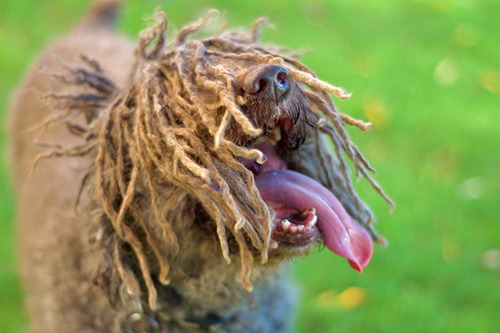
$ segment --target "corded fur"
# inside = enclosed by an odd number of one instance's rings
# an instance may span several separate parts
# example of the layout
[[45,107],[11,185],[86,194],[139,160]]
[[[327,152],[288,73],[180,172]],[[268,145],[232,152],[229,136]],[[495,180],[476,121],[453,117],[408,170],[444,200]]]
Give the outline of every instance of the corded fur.
[[[260,26],[266,21],[259,19],[248,32],[228,31],[202,40],[189,40],[190,36],[208,23],[214,11],[209,11],[204,18],[183,28],[168,47],[166,37],[167,21],[164,13],[157,13],[155,25],[141,33],[129,84],[119,91],[96,61],[83,57],[89,69],[66,66],[69,75],[55,75],[69,84],[87,84],[95,93],[82,95],[50,96],[70,112],[74,109],[85,110],[88,122],[88,128],[66,122],[72,132],[86,139],[86,144],[69,150],[57,149],[37,158],[92,155],[94,165],[82,182],[82,187],[89,186],[102,209],[97,221],[100,241],[108,251],[95,280],[105,288],[111,289],[109,281],[115,273],[130,295],[139,295],[143,289],[147,290],[149,307],[157,309],[157,283],[169,284],[170,264],[179,253],[179,228],[174,221],[193,221],[193,205],[200,203],[215,225],[223,258],[230,263],[235,252],[229,243],[236,243],[241,262],[241,281],[247,290],[251,290],[250,275],[255,253],[259,254],[262,262],[266,263],[271,242],[271,223],[274,215],[261,198],[252,173],[240,163],[240,158],[251,159],[263,164],[265,156],[259,151],[244,144],[263,132],[242,108],[248,101],[238,93],[234,84],[240,71],[261,64],[275,64],[286,68],[295,82],[300,83],[308,106],[312,113],[315,140],[320,141],[323,133],[331,138],[335,148],[333,156],[322,146],[312,152],[325,166],[323,180],[334,191],[350,214],[365,226],[376,240],[381,240],[371,225],[372,213],[360,199],[353,188],[344,154],[353,162],[356,175],[364,176],[390,206],[395,206],[369,173],[375,171],[349,138],[344,123],[366,130],[372,126],[339,113],[330,94],[342,99],[350,97],[343,90],[318,79],[314,72],[290,55],[282,54],[280,48],[259,44]],[[109,289],[110,295],[118,291]]]

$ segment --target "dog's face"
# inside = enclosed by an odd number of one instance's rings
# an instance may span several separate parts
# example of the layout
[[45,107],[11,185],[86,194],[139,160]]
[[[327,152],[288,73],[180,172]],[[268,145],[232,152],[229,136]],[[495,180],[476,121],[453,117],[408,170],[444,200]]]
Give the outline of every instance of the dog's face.
[[[318,140],[321,115],[316,110],[319,103],[309,98],[305,84],[294,78],[286,67],[275,64],[277,57],[251,57],[248,52],[231,56],[219,49],[223,39],[214,38],[201,41],[188,42],[182,47],[197,55],[198,75],[186,75],[187,85],[193,87],[192,95],[202,104],[219,106],[209,110],[216,118],[216,126],[222,126],[224,115],[228,106],[221,103],[221,94],[213,89],[213,80],[199,80],[200,76],[215,75],[209,70],[217,70],[218,75],[223,75],[224,89],[241,113],[260,134],[248,133],[242,124],[233,117],[224,132],[223,138],[242,148],[261,151],[264,161],[234,155],[236,160],[252,174],[260,195],[274,215],[270,221],[272,245],[271,256],[283,258],[306,254],[312,247],[323,243],[333,252],[347,258],[352,266],[359,271],[366,266],[372,256],[372,241],[367,231],[348,214],[337,197],[327,188],[328,182],[317,177],[318,172],[307,173],[300,165],[309,164],[318,169],[331,168],[340,174],[340,169],[327,160],[322,160],[316,151],[326,149]],[[245,217],[254,213],[261,224],[270,223],[254,211],[250,211]],[[236,39],[232,48],[243,48],[243,42]],[[215,141],[207,139],[205,148],[208,152]],[[338,189],[344,184],[337,184]],[[290,65],[283,61],[284,66]],[[328,155],[327,150],[322,153]]]

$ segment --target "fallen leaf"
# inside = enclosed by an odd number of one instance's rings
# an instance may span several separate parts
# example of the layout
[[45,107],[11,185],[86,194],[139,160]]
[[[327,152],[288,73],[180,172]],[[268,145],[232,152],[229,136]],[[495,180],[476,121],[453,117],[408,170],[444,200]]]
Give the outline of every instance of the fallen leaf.
[[339,294],[336,298],[337,302],[340,307],[347,309],[351,309],[359,307],[365,303],[367,299],[367,293],[363,288],[353,286],[346,289]]
[[450,86],[454,84],[457,80],[459,76],[459,72],[458,67],[456,63],[453,59],[449,58],[445,58],[440,61],[437,65],[434,71],[434,78],[437,83],[442,86]]
[[458,44],[463,47],[470,47],[474,46],[477,42],[477,35],[476,31],[471,25],[464,23],[463,23],[459,25],[454,29],[454,37]]
[[388,107],[384,100],[379,98],[373,97],[365,100],[362,107],[364,113],[366,117],[375,127],[382,128],[387,124],[389,116]]
[[480,78],[480,82],[481,86],[492,93],[496,94],[500,93],[500,73],[494,69],[490,68],[488,68],[483,71]]
[[457,193],[461,198],[470,200],[473,199],[477,199],[483,196],[485,192],[485,183],[482,177],[474,177],[465,180],[460,183],[457,187]]
[[461,253],[461,249],[459,244],[454,240],[446,240],[442,245],[442,253],[443,257],[447,263],[453,262],[457,260]]

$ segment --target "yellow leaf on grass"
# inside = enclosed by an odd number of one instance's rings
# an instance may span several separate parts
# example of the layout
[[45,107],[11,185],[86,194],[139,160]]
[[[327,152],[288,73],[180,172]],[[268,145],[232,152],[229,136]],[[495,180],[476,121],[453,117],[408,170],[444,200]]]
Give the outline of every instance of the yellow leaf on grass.
[[388,120],[389,115],[388,114],[388,107],[384,100],[377,98],[373,97],[368,99],[363,102],[363,111],[366,117],[375,127],[379,128],[383,128],[386,124]]
[[483,71],[480,78],[480,82],[481,86],[492,93],[496,94],[500,93],[500,74],[497,70],[490,68],[488,68]]
[[346,309],[351,309],[359,307],[365,303],[367,299],[367,293],[363,288],[353,286],[348,288],[343,291],[338,295],[337,294],[336,300],[339,306]]
[[454,240],[448,240],[442,243],[442,253],[443,257],[447,263],[450,263],[456,261],[459,257],[461,253],[461,248],[459,244],[459,243]]
[[458,43],[460,45],[463,47],[470,47],[474,46],[477,42],[477,33],[475,29],[470,25],[463,23],[459,25],[454,29],[454,35],[455,39]]
[[454,84],[457,80],[459,76],[459,69],[457,64],[454,59],[449,58],[445,58],[440,61],[437,65],[434,71],[434,78],[436,82],[442,86],[450,86]]

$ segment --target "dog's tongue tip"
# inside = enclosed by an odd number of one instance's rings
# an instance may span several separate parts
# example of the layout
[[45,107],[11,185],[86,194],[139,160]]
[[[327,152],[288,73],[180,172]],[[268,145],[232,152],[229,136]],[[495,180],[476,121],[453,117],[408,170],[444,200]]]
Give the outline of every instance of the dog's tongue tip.
[[363,268],[358,262],[354,260],[348,259],[348,262],[351,267],[360,273],[363,273]]
[[352,225],[349,233],[351,237],[350,238],[352,242],[351,247],[351,252],[352,256],[347,258],[350,266],[354,269],[360,273],[363,273],[363,270],[369,263],[373,254],[373,242],[369,233],[360,225],[351,219]]
[[359,225],[356,222],[352,221],[353,225],[349,225],[351,229],[349,231],[349,245],[344,245],[332,236],[330,231],[327,226],[324,229],[323,235],[325,239],[325,245],[330,251],[346,258],[349,264],[352,268],[360,273],[363,273],[363,269],[369,264],[373,253],[373,243],[369,234]]

